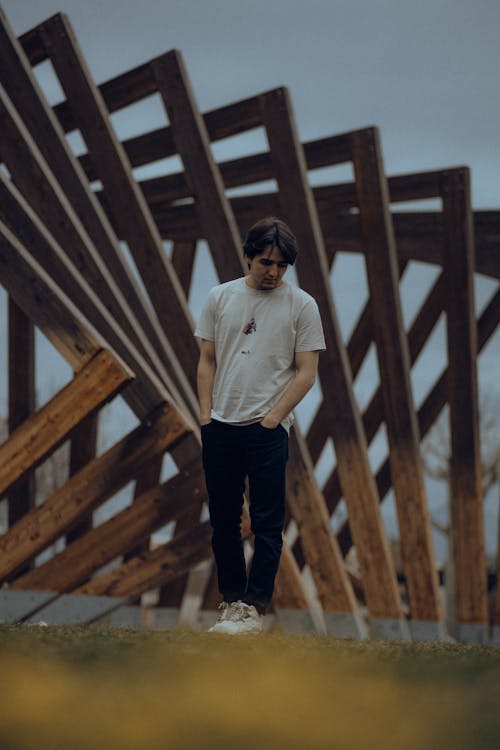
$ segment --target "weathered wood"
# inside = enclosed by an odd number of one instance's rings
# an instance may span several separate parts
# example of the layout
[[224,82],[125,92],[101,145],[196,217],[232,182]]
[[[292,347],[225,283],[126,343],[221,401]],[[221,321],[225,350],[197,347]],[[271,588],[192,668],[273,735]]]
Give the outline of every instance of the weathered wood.
[[[161,476],[163,461],[164,457],[160,455],[156,457],[145,466],[136,478],[133,503],[144,494],[155,488],[159,485]],[[150,543],[150,539],[141,540],[138,545],[128,552],[124,553],[124,560],[139,554],[144,550],[149,548]]]
[[227,281],[243,274],[244,266],[241,248],[241,238],[228,201],[225,195],[223,182],[211,152],[209,137],[204,123],[198,111],[183,62],[180,54],[176,49],[151,62],[157,82],[166,109],[176,145],[184,165],[185,175],[191,194],[195,196],[195,208],[198,215],[204,236],[209,244],[220,281]]
[[22,423],[0,448],[0,494],[4,493],[22,476],[40,464],[42,460],[56,449],[82,419],[98,410],[121,390],[130,378],[130,372],[121,365],[109,351],[101,350],[76,374],[72,381],[62,389],[44,406]]
[[[90,415],[81,421],[72,433],[70,449],[69,468],[69,476],[72,476],[94,459],[96,455],[99,414],[95,413]],[[66,537],[66,545],[70,544],[92,528],[92,513],[86,517],[81,519],[79,523],[69,531]]]
[[[4,74],[3,83],[27,130],[36,141],[42,156],[50,165],[51,170],[62,189],[66,209],[69,201],[76,213],[71,217],[74,224],[77,216],[77,230],[81,236],[75,245],[72,241],[62,244],[81,272],[97,291],[104,289],[102,298],[136,347],[154,367],[161,361],[157,352],[163,353],[164,336],[156,319],[150,312],[136,281],[121,252],[108,220],[88,184],[50,108],[47,104],[20,46],[3,15],[0,18],[0,60]],[[33,206],[50,227],[50,210],[46,216],[44,205],[40,206],[34,197],[41,198],[35,177],[32,195],[28,184],[28,194]],[[55,228],[64,232],[64,224],[59,224],[56,217]],[[27,175],[23,173],[23,180],[19,184],[25,185]],[[53,209],[49,198],[47,209]],[[61,236],[55,231],[56,238]]]
[[[93,355],[98,348],[106,348],[106,344],[97,331],[92,329],[76,308],[75,303],[85,309],[93,323],[97,325],[117,352],[132,369],[138,378],[124,391],[124,397],[140,419],[145,418],[158,404],[172,397],[138,352],[133,350],[128,340],[93,289],[81,278],[25,201],[13,187],[8,185],[0,173],[0,281],[23,309],[54,345],[74,370],[80,369],[85,358]],[[1,220],[3,210],[7,205],[9,218],[19,217],[19,222],[13,221],[23,239],[37,255],[36,261]],[[65,295],[56,285],[45,269],[64,287]],[[176,403],[183,404],[179,396]]]
[[15,302],[42,331],[75,371],[81,368],[96,352],[104,343],[84,325],[81,317],[73,303],[58,292],[57,287],[41,266],[34,261],[10,230],[0,221],[0,282]]
[[135,598],[166,583],[187,572],[195,565],[211,556],[211,529],[208,520],[154,550],[150,550],[130,560],[106,574],[98,576],[88,583],[76,589],[74,594],[118,596],[128,598]]
[[310,567],[319,599],[324,611],[354,613],[358,608],[351,585],[343,566],[343,561],[324,500],[314,478],[314,471],[305,442],[296,428],[290,434],[289,449],[289,460],[287,474],[287,502],[293,517],[297,524],[305,559]]
[[131,505],[75,541],[54,557],[12,583],[12,588],[28,590],[52,590],[60,593],[69,592],[83,584],[100,568],[118,556],[123,554],[130,558],[134,549],[140,554],[147,552],[148,548],[144,544],[152,533],[169,521],[179,517],[190,507],[199,502],[199,497],[203,489],[201,466],[193,466],[192,472],[185,470],[161,485],[150,489],[138,496]]
[[488,609],[483,517],[476,360],[477,354],[477,334],[475,321],[473,268],[474,244],[472,229],[469,172],[466,168],[445,173],[442,179],[443,218],[445,239],[443,272],[446,282],[448,373],[447,379],[449,398],[451,447],[450,466],[451,517],[455,574],[455,604],[457,623],[462,624],[488,624]]
[[276,578],[272,603],[273,607],[296,610],[308,610],[310,607],[310,603],[304,587],[304,583],[301,576],[300,570],[289,546],[284,543],[281,555],[278,571]]
[[193,335],[193,322],[184,294],[162,244],[161,239],[143,196],[134,179],[121,143],[116,136],[104,103],[86,65],[68,21],[61,13],[42,24],[41,35],[48,53],[94,163],[99,165],[104,190],[121,237],[125,240],[141,275],[160,323],[168,338],[164,343],[165,357],[164,364],[171,378],[190,407],[193,414],[197,414],[197,404],[194,393],[195,369],[198,356],[198,347]]
[[335,447],[341,481],[353,530],[368,607],[372,616],[398,620],[402,618],[401,603],[397,589],[394,568],[379,511],[379,501],[368,458],[366,442],[357,405],[354,397],[347,357],[338,323],[329,281],[329,271],[315,206],[307,180],[304,156],[295,131],[295,126],[286,90],[279,90],[262,98],[262,113],[279,188],[282,211],[293,227],[305,255],[304,263],[299,259],[297,265],[297,276],[302,287],[314,296],[318,304],[323,324],[327,349],[320,357],[319,371],[323,394],[323,401]]
[[352,140],[355,178],[363,237],[374,333],[384,408],[385,422],[390,453],[392,477],[409,601],[413,619],[425,621],[439,621],[441,617],[438,582],[431,535],[431,530],[420,450],[420,441],[410,381],[410,360],[399,295],[397,260],[394,235],[388,205],[389,199],[383,164],[378,132],[374,127],[354,134]]
[[71,478],[40,505],[0,537],[0,579],[10,574],[45,548],[60,536],[66,533],[84,516],[115,493],[140,471],[142,467],[156,455],[161,454],[183,439],[188,433],[185,421],[173,406],[165,405],[159,408],[147,424],[141,425],[106,452],[94,460]]
[[[426,435],[439,416],[448,399],[447,381],[448,377],[448,368],[445,368],[424,400],[418,410],[419,431],[422,438]],[[500,320],[500,291],[497,291],[483,311],[477,323],[478,353],[482,350],[497,328]],[[381,501],[385,496],[391,487],[390,462],[387,458],[377,473],[376,479]],[[345,522],[339,530],[337,536],[342,553],[345,556],[353,544],[348,522]]]
[[[8,423],[9,433],[13,432],[35,411],[35,365],[34,326],[29,318],[13,299],[9,297],[8,304]],[[29,472],[21,481],[16,483],[10,490],[8,498],[8,526],[12,525],[34,507],[35,497],[35,485],[33,472]]]

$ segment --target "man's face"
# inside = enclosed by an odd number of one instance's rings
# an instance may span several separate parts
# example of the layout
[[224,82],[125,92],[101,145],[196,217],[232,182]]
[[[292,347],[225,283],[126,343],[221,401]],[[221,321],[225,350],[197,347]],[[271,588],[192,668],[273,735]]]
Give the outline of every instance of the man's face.
[[277,246],[267,245],[263,251],[251,259],[247,258],[249,266],[249,273],[247,277],[247,284],[251,287],[258,290],[271,291],[282,284],[282,278],[288,265],[280,250]]

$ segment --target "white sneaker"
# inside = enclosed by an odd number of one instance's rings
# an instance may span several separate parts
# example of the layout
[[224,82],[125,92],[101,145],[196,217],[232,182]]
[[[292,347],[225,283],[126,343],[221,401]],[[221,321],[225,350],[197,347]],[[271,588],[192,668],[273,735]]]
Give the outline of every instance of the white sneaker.
[[221,613],[216,624],[208,631],[228,634],[253,633],[261,632],[263,628],[263,616],[259,614],[255,606],[239,601],[230,603],[224,602],[220,605]]

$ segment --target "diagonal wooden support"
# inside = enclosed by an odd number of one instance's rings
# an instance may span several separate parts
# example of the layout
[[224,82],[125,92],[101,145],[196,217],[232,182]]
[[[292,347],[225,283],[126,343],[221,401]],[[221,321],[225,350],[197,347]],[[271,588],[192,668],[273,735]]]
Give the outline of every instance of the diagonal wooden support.
[[281,89],[262,97],[261,106],[284,214],[296,230],[300,246],[306,256],[305,262],[297,264],[297,274],[302,287],[314,296],[318,304],[324,327],[327,351],[321,355],[319,370],[324,400],[339,466],[340,477],[349,511],[369,610],[373,618],[380,622],[381,632],[388,626],[392,634],[393,626],[402,638],[408,635],[396,582],[394,568],[379,511],[379,500],[368,459],[366,442],[357,405],[354,397],[349,366],[338,323],[330,287],[327,261],[312,194],[307,181],[305,159],[297,135],[291,107],[286,90]]
[[4,578],[45,548],[96,507],[110,497],[138,473],[148,460],[168,450],[189,434],[185,422],[174,407],[168,405],[159,408],[146,425],[141,425],[105,453],[97,458],[72,477],[39,506],[0,537],[0,578]]
[[173,247],[172,258],[172,264],[177,274],[180,283],[187,298],[188,298],[190,289],[196,254],[197,246],[197,242],[176,242]]
[[[448,400],[448,389],[447,384],[449,371],[447,367],[437,380],[418,410],[419,429],[421,436],[425,436],[437,419]],[[477,323],[478,354],[496,330],[500,321],[500,292],[497,291],[482,313]],[[379,494],[382,500],[391,488],[390,462],[387,458],[377,473],[376,479],[379,490]],[[337,535],[342,552],[345,557],[353,542],[347,521],[341,528]]]
[[462,168],[443,174],[442,190],[445,245],[443,271],[446,281],[447,340],[448,344],[448,385],[450,416],[451,449],[450,470],[451,518],[455,572],[455,605],[459,640],[481,642],[487,640],[488,610],[483,518],[476,361],[477,355],[477,337],[474,306],[474,246],[470,197],[470,181],[468,169]]
[[118,596],[128,598],[135,598],[146,592],[163,585],[186,573],[194,566],[211,556],[211,528],[207,520],[156,549],[147,551],[131,559],[116,569],[95,578],[88,583],[76,589],[74,594]]
[[[145,419],[157,405],[170,398],[166,389],[137,352],[133,351],[129,342],[92,289],[77,277],[71,264],[60,253],[58,248],[45,233],[34,233],[37,240],[32,246],[37,252],[44,248],[50,252],[42,257],[51,259],[51,267],[63,281],[66,275],[66,287],[72,291],[71,299],[62,292],[45,270],[30,254],[0,219],[0,282],[30,318],[42,331],[72,368],[77,372],[85,361],[94,355],[97,349],[106,347],[106,343],[81,315],[74,304],[77,303],[102,326],[115,349],[132,368],[137,377],[124,392],[124,397],[140,419]],[[30,216],[28,208],[25,204],[22,214],[26,218],[23,227],[29,226]],[[4,197],[2,176],[0,174],[0,194]]]
[[439,622],[442,618],[437,574],[432,543],[430,523],[420,450],[420,442],[410,381],[410,360],[399,297],[398,274],[394,236],[388,203],[388,191],[384,172],[378,131],[374,128],[353,133],[352,140],[354,170],[363,237],[374,334],[379,368],[385,420],[391,460],[391,472],[397,511],[403,559],[413,626],[418,626],[418,622]]
[[[99,418],[99,414],[95,413],[88,416],[76,427],[72,434],[71,441],[69,463],[69,476],[75,474],[95,458],[97,450],[97,439]],[[78,525],[72,528],[68,533],[65,540],[67,545],[91,529],[93,521],[92,514],[90,514],[81,520]]]
[[[35,410],[35,352],[34,329],[33,323],[13,299],[9,297],[8,306],[8,392],[9,398],[8,419],[9,433],[14,432]],[[30,472],[11,489],[8,498],[8,525],[10,526],[35,506],[35,491],[34,474]]]
[[145,542],[151,533],[169,521],[179,517],[198,501],[203,483],[200,464],[190,472],[185,470],[166,482],[143,493],[128,507],[75,541],[60,553],[12,583],[12,588],[28,590],[49,590],[61,593],[71,591],[78,586],[82,585],[100,568],[118,556],[125,554],[129,557],[134,557],[148,551],[146,546],[133,553],[134,549]]
[[223,183],[211,152],[210,143],[206,128],[197,108],[181,55],[176,49],[152,61],[152,66],[167,112],[173,136],[184,165],[186,179],[191,193],[195,198],[195,207],[201,224],[203,235],[210,246],[220,281],[227,281],[243,274],[244,268],[241,246],[241,239],[228,200],[225,195]]
[[[125,240],[133,256],[161,325],[169,339],[163,343],[167,356],[164,361],[167,370],[194,413],[198,412],[193,388],[195,383],[195,365],[198,355],[198,346],[192,334],[193,322],[183,291],[163,247],[161,239],[143,195],[136,183],[122,146],[113,129],[110,118],[98,89],[95,85],[81,53],[67,18],[59,13],[41,25],[40,34],[92,159],[98,166],[105,193],[121,237]],[[178,357],[184,369],[179,366]]]
[[[88,183],[78,161],[73,155],[55,116],[46,102],[29,63],[0,9],[0,59],[2,71],[2,83],[31,136],[35,140],[44,160],[51,165],[51,169],[62,190],[66,200],[73,208],[85,230],[81,242],[62,244],[87,280],[98,290],[103,290],[101,297],[112,310],[114,316],[136,347],[153,366],[161,360],[157,352],[168,357],[163,351],[164,336],[156,319],[151,313],[131,270],[124,259],[110,224]],[[40,41],[39,31],[35,30],[34,35],[42,47],[40,61],[48,57]],[[49,203],[46,217],[52,216],[53,208]],[[32,200],[39,198],[37,190],[34,186]],[[147,351],[144,344],[151,342]],[[43,207],[40,214],[45,218]]]
[[131,378],[131,373],[109,352],[101,350],[78,372],[70,383],[56,394],[48,403],[25,421],[0,448],[0,494],[4,493],[27,472],[35,468],[66,439],[71,432],[83,419],[96,411],[116,395]]
[[296,427],[290,437],[289,464],[287,474],[287,502],[298,528],[305,559],[311,570],[318,596],[324,611],[328,633],[337,637],[366,637],[366,631],[352,587],[343,565],[343,561],[324,500],[315,480],[313,466],[304,440]]

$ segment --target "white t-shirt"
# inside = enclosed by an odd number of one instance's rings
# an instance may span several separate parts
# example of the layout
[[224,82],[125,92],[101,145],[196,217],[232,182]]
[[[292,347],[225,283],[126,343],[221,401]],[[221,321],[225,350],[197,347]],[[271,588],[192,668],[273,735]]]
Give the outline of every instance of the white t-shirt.
[[[247,424],[261,420],[279,399],[295,376],[294,352],[325,350],[325,344],[322,326],[317,305],[314,299],[304,291],[285,282],[274,290],[263,291],[250,288],[243,277],[211,288],[195,332],[195,336],[214,342],[217,367],[213,392],[212,419],[233,424]],[[293,422],[293,414],[289,414],[282,423],[287,431]]]

